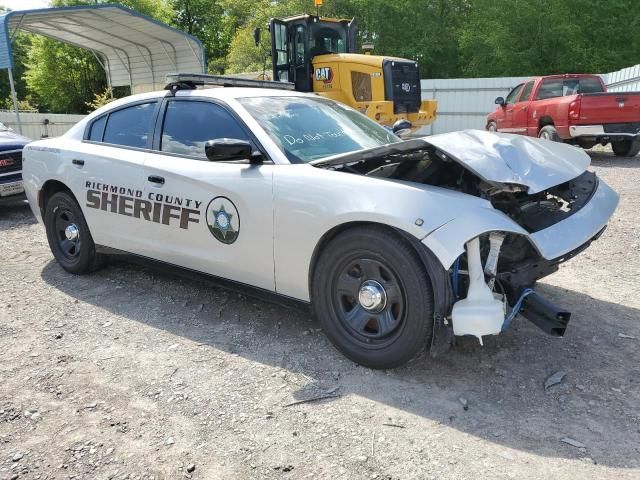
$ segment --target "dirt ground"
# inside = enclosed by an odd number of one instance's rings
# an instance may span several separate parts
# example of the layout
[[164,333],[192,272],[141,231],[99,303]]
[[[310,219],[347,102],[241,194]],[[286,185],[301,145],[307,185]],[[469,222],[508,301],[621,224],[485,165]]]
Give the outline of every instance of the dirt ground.
[[[121,262],[90,276],[67,275],[52,259],[42,226],[36,223],[26,204],[0,208],[0,479],[241,479],[252,478],[437,479],[605,479],[640,479],[640,220],[640,158],[622,161],[604,153],[593,154],[593,169],[621,194],[621,205],[603,237],[541,284],[539,290],[574,313],[565,338],[550,338],[520,317],[505,335],[485,338],[485,347],[466,339],[435,361],[426,356],[394,371],[372,371],[351,363],[333,349],[315,322],[307,314],[244,297],[232,292]],[[545,390],[544,381],[555,372],[566,372],[562,382]],[[320,401],[286,405],[321,395],[333,396]]]

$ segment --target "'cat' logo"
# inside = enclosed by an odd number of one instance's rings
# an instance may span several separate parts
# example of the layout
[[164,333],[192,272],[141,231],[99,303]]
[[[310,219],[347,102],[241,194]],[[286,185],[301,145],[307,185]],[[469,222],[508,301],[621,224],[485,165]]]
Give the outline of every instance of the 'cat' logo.
[[333,78],[333,72],[331,68],[332,67],[321,67],[315,69],[315,80],[317,81],[321,81],[325,83],[331,83],[331,82]]

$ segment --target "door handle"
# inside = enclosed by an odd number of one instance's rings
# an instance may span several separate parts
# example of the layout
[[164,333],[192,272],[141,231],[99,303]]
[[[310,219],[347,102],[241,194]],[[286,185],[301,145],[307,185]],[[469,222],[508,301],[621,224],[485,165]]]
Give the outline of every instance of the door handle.
[[523,106],[521,109],[522,111],[526,111],[528,110],[528,106]]
[[165,181],[164,177],[154,175],[150,175],[148,178],[148,180],[149,182],[158,184],[162,185],[166,182]]
[[84,166],[85,163],[84,160],[77,159],[73,159],[72,162],[72,164],[79,166]]

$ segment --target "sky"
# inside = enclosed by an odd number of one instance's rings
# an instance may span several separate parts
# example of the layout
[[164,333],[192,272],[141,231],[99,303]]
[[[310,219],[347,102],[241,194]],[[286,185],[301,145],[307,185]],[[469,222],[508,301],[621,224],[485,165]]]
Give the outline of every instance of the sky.
[[13,10],[21,10],[41,8],[45,8],[49,6],[49,0],[0,0],[0,5],[7,7]]

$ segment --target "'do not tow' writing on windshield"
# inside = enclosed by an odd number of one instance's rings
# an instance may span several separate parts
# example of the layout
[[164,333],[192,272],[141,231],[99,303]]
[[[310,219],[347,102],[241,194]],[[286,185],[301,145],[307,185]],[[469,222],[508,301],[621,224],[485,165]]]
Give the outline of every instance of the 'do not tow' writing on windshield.
[[347,134],[342,130],[338,130],[336,131],[314,132],[305,133],[299,136],[288,135],[288,134],[282,137],[289,145],[310,143],[314,142],[318,142],[323,140],[343,137]]

